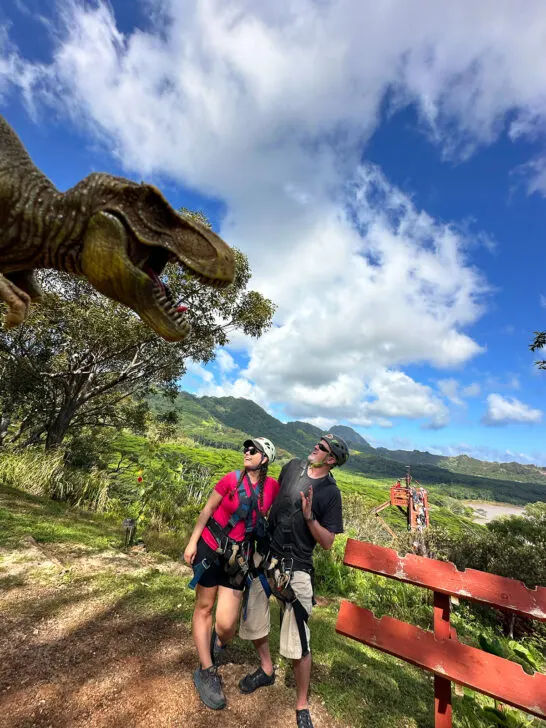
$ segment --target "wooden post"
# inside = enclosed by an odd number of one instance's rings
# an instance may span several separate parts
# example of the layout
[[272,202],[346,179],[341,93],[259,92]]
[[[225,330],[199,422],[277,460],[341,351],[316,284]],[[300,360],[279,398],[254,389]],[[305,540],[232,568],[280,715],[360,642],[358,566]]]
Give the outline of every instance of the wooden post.
[[[451,681],[435,674],[434,679],[434,691],[435,699],[434,704],[435,728],[452,728],[452,708]],[[451,638],[450,613],[450,599],[448,595],[437,592],[434,592],[434,635],[437,640],[446,640]]]

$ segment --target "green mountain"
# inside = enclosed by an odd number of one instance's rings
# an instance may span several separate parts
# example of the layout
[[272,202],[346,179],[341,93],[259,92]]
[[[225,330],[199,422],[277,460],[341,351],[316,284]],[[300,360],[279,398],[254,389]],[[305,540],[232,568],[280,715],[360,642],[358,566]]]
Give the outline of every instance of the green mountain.
[[420,465],[440,465],[443,461],[448,459],[443,456],[436,455],[426,452],[415,450],[411,451],[399,450],[390,450],[386,448],[380,447],[375,449],[376,454],[404,463],[406,465],[411,465],[415,464]]
[[267,436],[274,442],[277,448],[300,457],[305,456],[323,432],[311,424],[300,422],[282,423],[270,415],[253,401],[241,398],[227,397],[205,397],[198,399],[200,405],[205,408],[215,419],[249,436]]
[[510,463],[481,461],[464,454],[456,457],[442,458],[441,466],[453,472],[467,473],[492,478],[509,479],[519,482],[544,482],[546,485],[546,475],[544,468],[539,468],[534,465],[527,465],[515,462],[508,462]]
[[374,452],[388,458],[409,465],[434,465],[445,469],[453,473],[462,473],[474,476],[505,480],[512,480],[516,482],[542,483],[546,484],[546,475],[544,470],[533,465],[527,465],[515,462],[511,463],[483,461],[476,459],[464,454],[454,457],[442,456],[416,450],[411,451],[397,450],[389,450],[385,448],[377,448]]
[[[404,477],[407,465],[411,466],[412,477],[427,486],[439,486],[447,494],[460,498],[472,498],[522,503],[546,499],[546,476],[537,467],[510,463],[491,463],[464,456],[449,458],[418,451],[389,450],[384,448],[374,448],[352,428],[340,424],[330,429],[346,439],[353,453],[344,471],[375,478],[396,480]],[[238,450],[246,437],[262,435],[269,437],[276,444],[280,461],[292,456],[305,457],[324,431],[310,424],[298,421],[282,423],[251,400],[231,397],[198,397],[181,391],[173,401],[159,395],[151,398],[150,405],[160,418],[167,418],[169,413],[175,413],[180,433],[191,437],[199,443],[215,447]]]
[[364,453],[368,452],[372,453],[376,450],[358,433],[351,427],[340,425],[336,425],[330,429],[331,432],[340,436],[345,440],[350,448],[358,451]]

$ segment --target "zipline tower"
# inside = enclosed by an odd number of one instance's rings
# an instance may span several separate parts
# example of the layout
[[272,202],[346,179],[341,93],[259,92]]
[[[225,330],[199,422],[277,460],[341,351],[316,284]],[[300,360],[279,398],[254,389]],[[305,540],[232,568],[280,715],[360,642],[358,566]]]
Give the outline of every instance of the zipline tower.
[[[381,522],[382,526],[395,538],[396,534],[378,514],[389,506],[396,507],[406,516],[408,530],[413,531],[422,532],[425,528],[429,526],[429,519],[428,496],[427,492],[420,484],[418,480],[413,480],[410,472],[410,466],[406,466],[405,484],[402,485],[400,479],[390,488],[390,500],[374,508],[372,512]],[[412,480],[417,486],[412,485]]]

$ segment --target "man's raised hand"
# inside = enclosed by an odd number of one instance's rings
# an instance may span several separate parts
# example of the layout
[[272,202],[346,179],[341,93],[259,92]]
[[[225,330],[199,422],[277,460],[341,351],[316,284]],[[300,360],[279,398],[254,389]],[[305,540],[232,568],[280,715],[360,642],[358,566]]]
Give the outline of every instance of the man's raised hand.
[[302,509],[303,515],[305,520],[310,520],[312,517],[312,509],[313,491],[313,487],[310,485],[307,497],[301,490],[300,493],[302,501]]

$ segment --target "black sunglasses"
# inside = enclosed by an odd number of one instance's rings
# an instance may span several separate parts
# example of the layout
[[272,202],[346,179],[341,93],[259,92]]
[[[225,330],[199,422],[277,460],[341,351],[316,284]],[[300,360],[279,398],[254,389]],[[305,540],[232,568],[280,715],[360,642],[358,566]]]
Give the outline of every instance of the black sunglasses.
[[315,445],[320,449],[320,450],[331,455],[332,454],[330,450],[324,445],[320,442]]
[[244,454],[248,453],[252,456],[253,456],[261,451],[254,447],[247,447],[242,449]]

